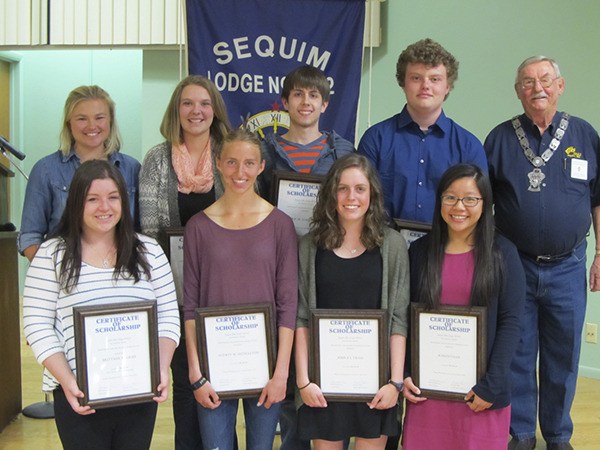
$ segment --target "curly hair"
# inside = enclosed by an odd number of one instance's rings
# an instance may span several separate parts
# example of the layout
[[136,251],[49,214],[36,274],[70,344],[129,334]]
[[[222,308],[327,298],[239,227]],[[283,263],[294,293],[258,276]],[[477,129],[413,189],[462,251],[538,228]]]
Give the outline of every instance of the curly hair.
[[366,157],[355,152],[335,160],[319,192],[311,221],[310,230],[315,245],[328,250],[339,248],[343,242],[345,231],[339,221],[337,211],[337,192],[342,173],[349,168],[358,168],[368,180],[370,188],[370,204],[365,216],[365,222],[361,234],[361,242],[368,250],[383,245],[383,234],[387,219],[383,204],[383,193],[379,177]]
[[458,77],[458,68],[459,64],[455,57],[445,49],[438,43],[429,38],[425,38],[410,45],[399,55],[396,68],[396,78],[400,87],[404,87],[407,68],[408,64],[422,64],[432,67],[442,65],[446,68],[448,84],[451,91],[454,87],[454,83]]

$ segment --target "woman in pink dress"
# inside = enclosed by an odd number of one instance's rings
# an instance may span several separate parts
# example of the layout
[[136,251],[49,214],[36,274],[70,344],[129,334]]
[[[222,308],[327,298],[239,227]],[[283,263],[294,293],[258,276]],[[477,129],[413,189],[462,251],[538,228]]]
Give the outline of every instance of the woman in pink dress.
[[[476,165],[462,164],[449,168],[440,180],[431,232],[413,243],[409,249],[411,273],[411,300],[436,311],[441,305],[470,306],[485,306],[487,310],[487,371],[460,401],[451,401],[428,399],[422,396],[419,388],[413,381],[408,363],[403,394],[408,401],[404,424],[403,450],[443,448],[447,450],[486,449],[506,449],[509,436],[510,412],[510,363],[519,339],[519,317],[525,295],[525,277],[516,249],[511,242],[494,232],[493,203],[490,181]],[[427,352],[422,346],[420,351]]]

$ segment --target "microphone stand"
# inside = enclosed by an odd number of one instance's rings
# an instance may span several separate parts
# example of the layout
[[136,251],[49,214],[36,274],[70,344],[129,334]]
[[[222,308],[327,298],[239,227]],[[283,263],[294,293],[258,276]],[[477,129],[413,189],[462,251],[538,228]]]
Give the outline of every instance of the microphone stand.
[[[45,397],[44,401],[31,404],[22,409],[22,414],[27,417],[37,419],[49,419],[54,418],[54,403],[50,399],[48,393],[45,393]],[[27,181],[30,180],[28,176],[17,163],[13,158],[14,157],[23,160],[26,156],[12,148],[4,138],[0,137],[0,153],[6,157],[9,161]]]
[[29,179],[28,175],[27,175],[13,158],[12,154],[6,151],[5,147],[0,144],[0,153],[6,157],[8,159],[12,166],[14,166],[21,175],[28,181]]

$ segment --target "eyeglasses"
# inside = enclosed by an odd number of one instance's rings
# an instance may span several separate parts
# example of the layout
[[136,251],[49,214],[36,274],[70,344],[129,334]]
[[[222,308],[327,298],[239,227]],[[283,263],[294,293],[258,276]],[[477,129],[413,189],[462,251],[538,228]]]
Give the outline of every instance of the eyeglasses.
[[479,202],[483,198],[479,197],[469,196],[463,198],[459,198],[455,196],[451,195],[441,195],[442,204],[449,206],[455,206],[460,200],[465,207],[476,207]]
[[523,90],[528,90],[534,88],[537,82],[539,82],[543,88],[548,88],[560,77],[553,78],[549,76],[546,76],[539,79],[535,78],[525,78],[517,83]]

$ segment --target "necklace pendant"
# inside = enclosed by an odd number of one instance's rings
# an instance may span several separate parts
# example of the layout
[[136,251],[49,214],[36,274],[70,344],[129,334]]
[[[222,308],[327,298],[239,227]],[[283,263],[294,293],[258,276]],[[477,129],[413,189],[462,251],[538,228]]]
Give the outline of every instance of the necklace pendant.
[[354,249],[350,249],[350,253],[353,255],[356,254],[357,250],[356,248]]
[[534,157],[532,162],[533,166],[537,168],[541,167],[544,163],[544,159],[542,157],[538,156]]
[[538,168],[534,168],[531,172],[528,173],[529,185],[528,190],[532,192],[540,192],[542,182],[545,178],[545,174]]

